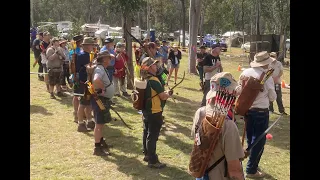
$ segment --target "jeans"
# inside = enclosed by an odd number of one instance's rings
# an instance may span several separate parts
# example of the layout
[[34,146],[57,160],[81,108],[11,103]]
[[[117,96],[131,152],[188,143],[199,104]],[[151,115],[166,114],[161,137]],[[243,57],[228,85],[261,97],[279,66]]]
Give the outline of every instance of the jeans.
[[156,152],[156,143],[157,143],[160,132],[160,130],[162,126],[163,121],[162,116],[162,112],[160,112],[158,113],[146,115],[144,113],[143,118],[143,148],[144,154],[148,156],[148,163],[153,164],[157,163],[158,162],[158,158]]
[[[261,111],[257,111],[249,110],[246,116],[245,115],[245,119],[247,122],[246,130],[247,138],[247,143],[249,147],[255,140],[257,138],[268,128],[269,118],[269,114],[268,110]],[[254,174],[257,172],[257,168],[260,161],[260,159],[263,153],[264,147],[266,141],[266,137],[264,136],[251,150],[251,151],[247,165],[246,169],[246,173],[250,174]]]
[[200,82],[203,82],[203,79],[204,71],[202,66],[197,66],[198,74],[199,72]]
[[210,80],[205,80],[204,88],[203,97],[202,101],[201,106],[205,106],[206,104],[206,96],[207,94],[210,90]]
[[[281,113],[285,112],[285,111],[282,100],[282,95],[281,84],[275,84],[275,91],[277,95],[276,101],[277,103],[279,112]],[[272,111],[274,111],[273,104],[273,102],[270,102],[269,110]]]

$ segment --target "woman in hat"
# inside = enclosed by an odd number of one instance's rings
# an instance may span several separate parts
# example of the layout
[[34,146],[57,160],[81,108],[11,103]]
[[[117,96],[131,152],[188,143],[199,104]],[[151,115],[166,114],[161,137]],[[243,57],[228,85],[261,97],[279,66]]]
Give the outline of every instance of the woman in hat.
[[[126,84],[125,80],[126,72],[126,68],[128,60],[129,59],[125,52],[125,44],[118,42],[116,45],[116,53],[117,53],[114,67],[115,69],[115,71],[113,75],[114,77],[115,92],[115,96],[121,97],[120,92],[121,91],[123,96],[127,97],[130,96],[126,91]],[[119,87],[120,85],[120,89]]]
[[182,58],[181,51],[179,50],[177,45],[175,43],[173,46],[173,50],[170,51],[168,59],[171,61],[168,62],[169,70],[169,75],[167,81],[167,86],[168,84],[168,83],[172,74],[173,70],[175,70],[175,74],[174,78],[175,82],[176,85],[178,71],[181,58]]
[[61,78],[61,87],[63,91],[67,90],[66,81],[67,81],[70,87],[72,87],[72,83],[69,79],[70,74],[69,71],[69,60],[70,62],[69,55],[69,51],[66,45],[67,43],[67,41],[63,39],[61,39],[59,43],[60,44],[60,48],[59,48],[64,55],[65,55],[65,57],[63,65],[63,76],[61,76],[62,80]]

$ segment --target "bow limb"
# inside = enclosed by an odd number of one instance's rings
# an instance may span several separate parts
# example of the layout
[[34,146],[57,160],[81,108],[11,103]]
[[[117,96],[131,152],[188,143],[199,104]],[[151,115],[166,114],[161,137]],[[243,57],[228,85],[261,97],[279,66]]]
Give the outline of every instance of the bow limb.
[[115,107],[110,106],[110,109],[114,111],[120,119],[124,125],[128,128],[132,130],[132,128],[127,124],[125,122],[118,112],[113,108]]
[[148,48],[148,47],[142,44],[142,42],[135,37],[128,31],[126,27],[125,26],[125,31],[136,41],[140,44],[141,47],[144,47],[145,52],[150,56],[148,57],[154,57],[154,55],[152,55],[152,54]]

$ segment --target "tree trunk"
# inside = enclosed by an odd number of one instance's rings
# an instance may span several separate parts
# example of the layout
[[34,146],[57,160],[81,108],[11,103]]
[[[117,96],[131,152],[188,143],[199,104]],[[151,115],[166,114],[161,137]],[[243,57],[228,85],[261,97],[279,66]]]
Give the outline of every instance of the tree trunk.
[[185,33],[186,19],[186,15],[185,4],[185,0],[181,0],[182,10],[182,25],[183,35],[182,46],[185,47]]
[[128,20],[129,15],[125,13],[123,15],[123,25],[124,35],[126,42],[126,52],[129,59],[127,64],[129,71],[130,72],[126,72],[127,74],[127,89],[129,89],[133,90],[133,86],[135,86],[130,82],[133,82],[134,78],[134,72],[132,56],[132,40],[130,36],[125,29],[127,29],[130,33],[131,29],[131,23],[133,23],[129,20]]
[[203,43],[203,40],[202,35],[204,34],[203,31],[204,18],[205,10],[204,6],[203,5],[201,9],[200,20],[199,33],[201,38],[200,39],[200,47]]
[[242,41],[243,45],[245,42],[245,38],[244,29],[245,25],[244,20],[244,0],[242,0],[242,11],[241,9],[242,13],[242,18],[241,16],[242,20],[242,27],[243,39],[243,43]]
[[[257,37],[256,41],[261,41],[260,30],[260,0],[256,0],[256,33]],[[256,43],[256,53],[261,51],[261,44],[263,43]]]
[[195,69],[196,61],[196,53],[197,37],[198,31],[197,33],[199,23],[198,23],[200,18],[201,6],[202,0],[190,0],[189,20],[189,31],[190,35],[189,44],[189,68],[188,66],[189,73],[196,73],[196,67]]

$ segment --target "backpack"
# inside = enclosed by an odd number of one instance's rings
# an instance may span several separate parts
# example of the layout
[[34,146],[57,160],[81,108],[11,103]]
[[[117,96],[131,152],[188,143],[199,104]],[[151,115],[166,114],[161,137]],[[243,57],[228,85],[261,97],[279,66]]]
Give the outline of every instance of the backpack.
[[136,110],[140,110],[144,109],[145,105],[145,100],[144,95],[145,97],[145,92],[147,85],[147,80],[140,80],[136,78],[134,80],[134,86],[136,87],[131,96],[131,97],[133,101],[133,106]]

